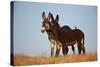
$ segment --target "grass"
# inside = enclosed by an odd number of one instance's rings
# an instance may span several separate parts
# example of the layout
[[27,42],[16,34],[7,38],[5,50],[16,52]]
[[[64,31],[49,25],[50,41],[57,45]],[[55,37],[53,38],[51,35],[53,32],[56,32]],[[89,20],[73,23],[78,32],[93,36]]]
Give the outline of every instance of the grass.
[[77,55],[69,55],[56,57],[47,56],[49,57],[43,56],[35,56],[31,57],[22,55],[15,54],[14,57],[14,63],[15,67],[17,64],[17,66],[22,65],[31,65],[44,64],[50,64],[63,63],[77,62],[90,61],[96,61],[97,59],[97,53],[89,53],[87,54],[83,55],[85,54]]

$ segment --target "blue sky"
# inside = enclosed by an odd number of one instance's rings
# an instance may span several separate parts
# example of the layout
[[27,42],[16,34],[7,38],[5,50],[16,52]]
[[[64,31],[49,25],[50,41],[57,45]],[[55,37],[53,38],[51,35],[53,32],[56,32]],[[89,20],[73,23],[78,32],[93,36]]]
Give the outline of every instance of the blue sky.
[[[43,10],[46,14],[46,17],[50,11],[52,14],[53,12],[54,18],[58,13],[59,17],[59,23],[61,26],[66,25],[70,26],[73,30],[75,25],[77,27],[80,29],[84,32],[85,36],[85,44],[86,52],[96,52],[97,50],[97,7],[95,6],[76,5],[62,4],[64,5],[60,4],[56,4],[42,3],[26,2],[18,2],[18,1],[14,3],[14,32],[13,30],[14,36],[14,52],[19,54],[32,55],[32,56],[35,55],[50,55],[50,42],[49,42],[47,33],[41,33],[41,28],[42,18],[42,14]],[[69,53],[72,53],[70,46],[69,48]],[[75,51],[77,54],[77,47],[75,46],[76,51]]]

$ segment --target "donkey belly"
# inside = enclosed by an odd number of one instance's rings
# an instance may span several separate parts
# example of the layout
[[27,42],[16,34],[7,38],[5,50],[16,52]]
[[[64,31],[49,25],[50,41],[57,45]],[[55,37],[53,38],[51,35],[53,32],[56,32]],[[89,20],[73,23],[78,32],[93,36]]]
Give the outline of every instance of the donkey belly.
[[75,44],[77,42],[74,40],[65,40],[63,43],[63,45],[69,45],[67,46],[71,45],[70,46]]
[[60,42],[64,45],[75,44],[76,40],[76,37],[72,37],[75,36],[73,34],[69,34],[63,33],[59,38]]

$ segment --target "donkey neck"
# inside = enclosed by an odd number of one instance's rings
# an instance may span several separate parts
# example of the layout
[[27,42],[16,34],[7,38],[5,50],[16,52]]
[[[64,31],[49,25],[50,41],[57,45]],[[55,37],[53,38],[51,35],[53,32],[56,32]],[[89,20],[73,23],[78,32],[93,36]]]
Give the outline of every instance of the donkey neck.
[[58,33],[62,30],[61,29],[60,25],[56,25],[54,29],[53,30],[55,33],[60,34]]
[[54,39],[55,37],[54,32],[50,30],[47,30],[47,33],[50,38],[50,39]]

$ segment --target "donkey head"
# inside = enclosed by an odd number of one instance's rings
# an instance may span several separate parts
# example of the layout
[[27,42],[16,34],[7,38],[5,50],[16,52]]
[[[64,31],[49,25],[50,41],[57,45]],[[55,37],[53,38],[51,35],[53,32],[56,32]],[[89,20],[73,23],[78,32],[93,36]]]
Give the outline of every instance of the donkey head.
[[50,22],[53,28],[53,32],[58,29],[60,29],[60,26],[58,22],[59,20],[59,15],[56,15],[55,19],[54,20],[53,14],[49,13],[50,15],[51,22],[50,20]]
[[42,20],[43,18],[41,30],[42,33],[46,31],[47,30],[49,30],[49,18],[47,17],[46,19],[45,12],[43,12],[42,15]]
[[55,27],[60,27],[58,22],[59,20],[59,15],[56,16],[54,20],[52,13],[51,16],[50,16],[52,20],[51,23],[53,25],[55,25]]
[[[54,20],[53,16],[54,15],[49,12],[48,16],[46,18],[45,13],[44,11],[42,14],[42,19],[43,19],[42,23],[41,32],[50,31],[52,31],[54,29],[55,25],[58,20],[59,19]],[[57,17],[58,19],[58,16]],[[55,23],[55,21],[56,21],[56,22]]]

